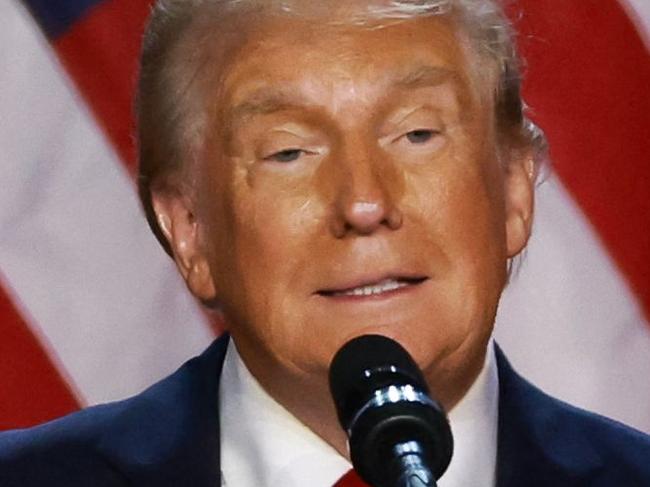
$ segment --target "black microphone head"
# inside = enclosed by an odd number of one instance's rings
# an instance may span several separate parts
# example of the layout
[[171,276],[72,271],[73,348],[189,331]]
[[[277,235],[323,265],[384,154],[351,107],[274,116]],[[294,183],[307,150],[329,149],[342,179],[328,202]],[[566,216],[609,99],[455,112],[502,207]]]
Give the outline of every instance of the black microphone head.
[[349,341],[337,352],[332,361],[329,372],[330,387],[341,425],[348,435],[352,462],[359,475],[372,486],[394,486],[398,475],[395,457],[395,448],[399,445],[416,445],[436,479],[443,475],[450,461],[453,450],[453,441],[450,428],[443,409],[429,394],[428,388],[420,370],[412,358],[402,346],[387,337],[376,335],[365,335]]
[[428,387],[418,367],[412,358],[402,346],[393,340],[381,335],[365,335],[348,341],[335,355],[329,368],[330,388],[336,405],[340,423],[347,430],[355,414],[375,391],[391,385],[403,385],[410,384],[428,394]]

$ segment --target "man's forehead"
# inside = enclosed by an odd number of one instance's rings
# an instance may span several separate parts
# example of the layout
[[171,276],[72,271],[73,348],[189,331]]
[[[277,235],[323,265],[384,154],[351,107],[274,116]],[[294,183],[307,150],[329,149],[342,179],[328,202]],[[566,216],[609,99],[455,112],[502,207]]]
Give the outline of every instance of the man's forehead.
[[[207,50],[217,54],[201,66],[206,75],[199,75],[203,88],[200,97],[211,100],[209,104],[231,120],[241,120],[253,115],[278,111],[282,107],[313,104],[315,99],[324,106],[337,107],[348,99],[378,100],[397,87],[414,88],[418,85],[435,86],[444,83],[472,98],[483,96],[483,91],[474,93],[476,87],[471,87],[474,68],[481,62],[470,62],[463,35],[456,29],[454,21],[445,15],[419,15],[394,21],[375,18],[375,24],[338,22],[343,11],[366,11],[370,7],[390,7],[393,3],[382,0],[354,0],[350,2],[327,0],[312,7],[313,2],[304,2],[298,7],[316,14],[323,5],[338,7],[327,11],[329,22],[316,22],[307,15],[299,15],[288,7],[292,2],[279,2],[272,0],[246,0],[237,3],[243,8],[224,15],[224,23],[210,31],[211,41]],[[242,7],[258,1],[273,7],[276,11],[250,10]],[[299,103],[298,94],[309,103]],[[330,84],[337,89],[322,89]]]
[[[298,41],[300,45],[314,44],[321,33],[335,33],[341,36],[341,42],[337,45],[343,46],[344,34],[360,30],[385,30],[390,27],[422,17],[439,17],[448,11],[446,7],[452,0],[407,1],[393,0],[224,0],[208,2],[202,4],[212,8],[195,16],[198,37],[189,35],[189,46],[214,52],[221,52],[224,57],[225,65],[233,52],[253,38],[267,45],[277,40],[281,43],[285,42],[291,29],[290,22],[298,22],[309,27],[300,30],[307,33],[306,38]],[[271,24],[275,24],[280,29],[266,29]],[[445,15],[447,21],[455,24],[455,20]],[[200,44],[192,46],[196,41]]]
[[[417,85],[436,85],[463,77],[467,66],[465,49],[460,45],[455,30],[439,17],[420,18],[394,24],[384,30],[368,29],[351,25],[334,27],[320,26],[312,28],[311,23],[303,19],[284,21],[276,19],[258,25],[256,29],[251,27],[244,43],[238,51],[232,53],[232,63],[223,68],[221,82],[228,99],[237,103],[239,94],[246,92],[246,98],[255,99],[260,87],[267,88],[271,79],[279,81],[286,87],[299,80],[304,87],[319,86],[328,82],[335,82],[339,87],[368,84],[386,88],[391,86],[413,88]],[[267,103],[255,103],[261,107]],[[283,97],[273,96],[276,100]]]

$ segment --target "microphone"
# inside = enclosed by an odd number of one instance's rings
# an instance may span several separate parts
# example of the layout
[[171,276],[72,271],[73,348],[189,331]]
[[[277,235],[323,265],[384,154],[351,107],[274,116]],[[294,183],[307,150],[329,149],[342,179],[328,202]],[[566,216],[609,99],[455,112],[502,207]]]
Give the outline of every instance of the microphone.
[[406,350],[393,340],[380,335],[365,335],[347,342],[335,355],[329,368],[329,381],[340,424],[348,435],[350,455],[354,468],[362,479],[373,487],[427,487],[436,486],[436,480],[440,478],[448,467],[453,451],[453,440],[451,430],[443,408],[428,394],[428,388],[420,370]]

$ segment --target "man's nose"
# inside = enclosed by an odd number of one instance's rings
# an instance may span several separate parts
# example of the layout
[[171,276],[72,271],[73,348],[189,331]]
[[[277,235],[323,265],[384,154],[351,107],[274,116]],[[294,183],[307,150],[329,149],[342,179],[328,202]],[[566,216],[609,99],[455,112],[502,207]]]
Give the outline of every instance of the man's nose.
[[403,216],[397,204],[400,183],[398,174],[390,167],[390,163],[381,159],[381,156],[364,151],[355,152],[337,160],[338,181],[332,226],[333,233],[338,239],[350,235],[369,235],[383,228],[395,231],[401,227]]

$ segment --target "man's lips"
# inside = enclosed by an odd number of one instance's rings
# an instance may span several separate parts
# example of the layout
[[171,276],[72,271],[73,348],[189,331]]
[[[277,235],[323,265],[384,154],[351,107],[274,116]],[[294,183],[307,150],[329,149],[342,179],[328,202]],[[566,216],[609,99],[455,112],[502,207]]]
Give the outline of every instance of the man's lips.
[[319,290],[316,294],[326,297],[358,297],[377,296],[392,292],[408,287],[418,285],[429,278],[426,276],[390,276],[372,280],[362,280],[357,283],[355,283],[334,288]]

